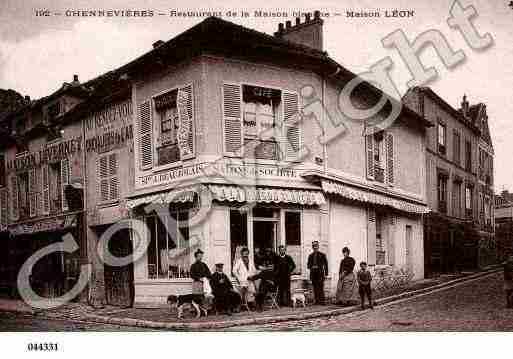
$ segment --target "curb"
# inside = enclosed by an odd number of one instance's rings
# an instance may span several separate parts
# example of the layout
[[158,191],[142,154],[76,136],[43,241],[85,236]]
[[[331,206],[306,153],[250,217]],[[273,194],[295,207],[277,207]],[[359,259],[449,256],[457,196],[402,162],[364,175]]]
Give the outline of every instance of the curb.
[[[152,321],[129,318],[123,318],[104,316],[93,314],[86,314],[84,319],[94,322],[99,323],[156,329],[183,330],[197,330],[220,329],[246,325],[258,325],[275,323],[298,320],[302,320],[334,316],[352,313],[360,310],[360,305],[354,306],[308,313],[290,314],[274,317],[249,318],[226,321],[201,322],[189,323],[172,323]],[[375,305],[381,305],[396,301],[421,295],[468,281],[495,273],[501,270],[497,267],[491,269],[455,279],[450,281],[413,291],[406,292],[375,300]]]

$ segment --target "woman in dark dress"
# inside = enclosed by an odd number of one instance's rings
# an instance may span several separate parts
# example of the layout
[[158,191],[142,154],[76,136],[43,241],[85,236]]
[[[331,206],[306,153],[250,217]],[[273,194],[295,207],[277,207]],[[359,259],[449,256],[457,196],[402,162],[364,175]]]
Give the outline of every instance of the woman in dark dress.
[[337,285],[336,300],[337,304],[345,305],[349,305],[355,288],[356,281],[354,272],[355,262],[353,258],[349,256],[350,252],[349,248],[344,247],[342,251],[344,257],[341,261],[339,271],[339,280]]

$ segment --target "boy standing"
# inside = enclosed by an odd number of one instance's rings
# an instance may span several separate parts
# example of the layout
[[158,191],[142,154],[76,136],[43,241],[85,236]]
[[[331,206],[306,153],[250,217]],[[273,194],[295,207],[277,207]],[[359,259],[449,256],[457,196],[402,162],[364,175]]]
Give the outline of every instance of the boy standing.
[[370,308],[373,309],[372,296],[371,283],[372,277],[370,271],[368,271],[366,262],[360,262],[360,269],[357,274],[357,279],[359,286],[359,292],[361,300],[361,308],[363,309],[365,308],[364,303],[365,299],[365,295],[367,296],[369,303]]

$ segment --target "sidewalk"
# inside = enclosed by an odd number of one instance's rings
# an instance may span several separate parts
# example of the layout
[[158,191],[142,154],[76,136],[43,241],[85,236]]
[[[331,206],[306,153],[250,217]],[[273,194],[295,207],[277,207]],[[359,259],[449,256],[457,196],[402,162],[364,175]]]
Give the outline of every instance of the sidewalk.
[[[322,317],[327,317],[350,313],[359,310],[359,306],[342,307],[334,305],[319,306],[315,305],[304,308],[283,308],[258,312],[245,312],[237,313],[231,316],[222,315],[203,317],[196,319],[189,316],[181,320],[177,319],[176,313],[172,313],[166,308],[147,309],[133,308],[123,309],[115,307],[107,307],[100,309],[95,309],[83,303],[69,303],[53,310],[33,310],[21,301],[5,300],[0,300],[0,311],[17,311],[31,314],[45,318],[83,321],[135,327],[155,328],[173,330],[198,330],[219,329],[244,325],[267,324],[295,320],[301,320]],[[480,272],[469,272],[456,275],[443,275],[436,278],[422,280],[413,282],[406,288],[384,292],[377,296],[376,303],[378,305],[426,293],[497,272],[498,267],[492,267]]]

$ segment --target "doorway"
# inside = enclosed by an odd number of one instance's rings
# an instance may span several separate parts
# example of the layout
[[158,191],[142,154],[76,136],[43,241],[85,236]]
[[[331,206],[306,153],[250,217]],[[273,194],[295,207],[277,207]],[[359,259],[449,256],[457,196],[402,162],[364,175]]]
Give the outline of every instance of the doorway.
[[253,210],[253,250],[254,257],[258,257],[258,252],[263,253],[265,249],[270,249],[274,252],[277,252],[277,248],[279,243],[278,232],[279,234],[279,218],[280,214],[279,209],[264,207],[255,207]]

